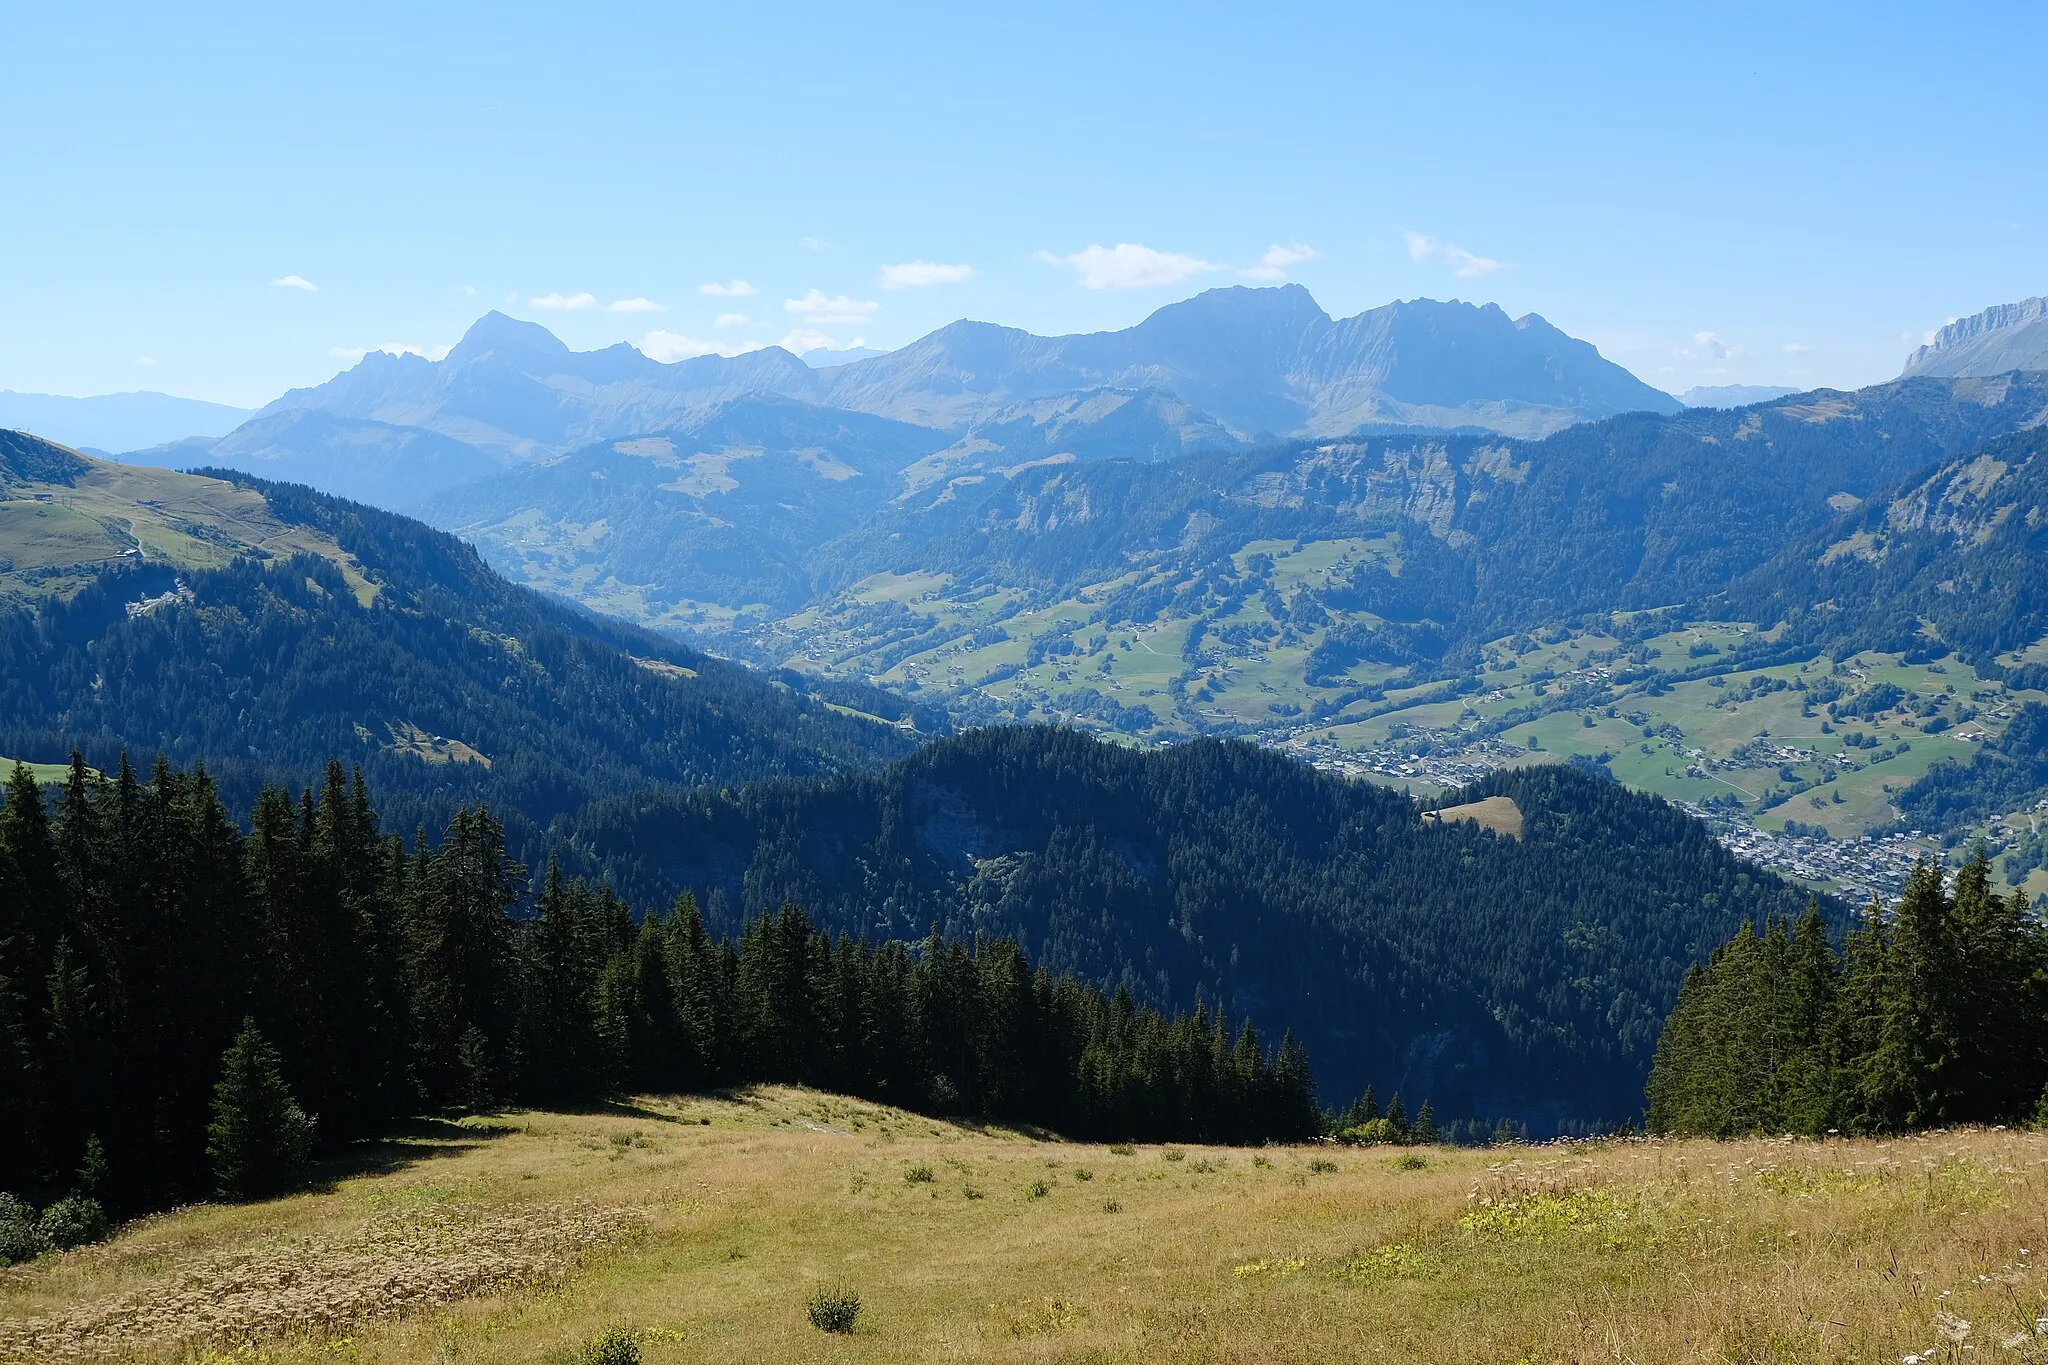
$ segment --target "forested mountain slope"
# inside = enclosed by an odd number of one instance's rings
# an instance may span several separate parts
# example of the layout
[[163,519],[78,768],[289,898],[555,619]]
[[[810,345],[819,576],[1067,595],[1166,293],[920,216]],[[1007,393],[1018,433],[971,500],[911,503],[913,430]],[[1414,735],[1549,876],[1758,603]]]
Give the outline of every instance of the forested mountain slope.
[[[247,801],[258,778],[315,771],[332,755],[363,765],[395,821],[440,820],[458,803],[491,802],[523,830],[599,796],[660,783],[735,782],[777,774],[821,774],[907,752],[912,741],[891,724],[837,712],[799,678],[779,682],[505,583],[459,540],[402,517],[239,474],[217,479],[126,469],[11,433],[0,435],[0,558],[31,553],[77,559],[12,569],[13,598],[0,613],[0,755],[54,762],[75,745],[104,767],[125,747],[141,761],[156,752],[211,765],[234,801]],[[891,700],[866,688],[817,685],[827,695],[902,715]],[[121,502],[119,491],[136,481],[159,498]],[[51,526],[77,534],[53,550]]]
[[1568,769],[1502,772],[1465,795],[1511,797],[1526,816],[1520,840],[1461,824],[1428,825],[1406,795],[1333,777],[1253,746],[1204,741],[1146,754],[1050,728],[993,728],[934,743],[886,771],[691,793],[650,793],[601,802],[576,816],[567,857],[643,902],[693,888],[717,923],[789,900],[835,928],[876,937],[1011,935],[1051,968],[1186,1008],[1199,996],[1303,1038],[1329,1099],[1368,1084],[1435,1101],[1440,1118],[1517,1113],[1541,1129],[1635,1112],[1657,1031],[1687,967],[1745,917],[1792,913],[1806,897],[1740,863],[1675,808]]
[[1853,640],[1863,646],[1892,650],[1949,646],[1971,664],[2027,665],[2048,662],[2048,455],[2048,428],[2035,427],[1975,447],[1800,540],[1732,589],[1730,602],[1756,620],[1787,622],[1791,637],[1821,645]]

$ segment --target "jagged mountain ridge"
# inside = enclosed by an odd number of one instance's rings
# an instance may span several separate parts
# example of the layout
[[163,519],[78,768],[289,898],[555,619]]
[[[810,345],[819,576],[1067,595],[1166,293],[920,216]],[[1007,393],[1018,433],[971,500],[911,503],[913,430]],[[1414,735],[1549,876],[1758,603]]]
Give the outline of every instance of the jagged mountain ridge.
[[2048,370],[2048,295],[1990,308],[1975,315],[1950,322],[1939,331],[1932,342],[1917,349],[1907,360],[1902,376],[1922,375],[1983,377],[2019,371]]
[[[545,459],[613,439],[689,430],[718,406],[767,395],[946,432],[959,449],[939,467],[950,472],[1015,465],[1019,460],[1103,450],[1178,453],[1198,445],[1239,448],[1283,434],[1344,434],[1363,427],[1469,428],[1532,436],[1628,410],[1677,411],[1679,404],[1533,314],[1514,320],[1497,307],[1415,299],[1334,320],[1300,287],[1216,289],[1157,311],[1132,329],[1050,338],[980,322],[958,321],[891,353],[820,368],[778,347],[662,364],[624,343],[594,352],[574,352],[540,325],[487,313],[442,360],[377,352],[323,385],[288,392],[257,414],[268,437],[260,450],[186,443],[152,458],[206,460],[339,491],[333,432],[282,425],[286,413],[310,411],[387,426],[380,440],[396,447],[416,428],[478,448],[501,462]],[[389,506],[414,506],[432,490],[375,477],[349,492]],[[358,427],[352,450],[373,433]]]

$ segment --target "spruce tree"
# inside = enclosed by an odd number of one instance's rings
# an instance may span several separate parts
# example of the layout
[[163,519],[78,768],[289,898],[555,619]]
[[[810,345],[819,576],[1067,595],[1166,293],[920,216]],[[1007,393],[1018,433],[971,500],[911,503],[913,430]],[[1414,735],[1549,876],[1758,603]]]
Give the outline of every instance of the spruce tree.
[[310,1149],[313,1121],[299,1108],[284,1080],[278,1052],[263,1037],[253,1018],[247,1018],[222,1060],[220,1079],[215,1087],[206,1147],[216,1191],[225,1198],[240,1200],[263,1197],[283,1189]]

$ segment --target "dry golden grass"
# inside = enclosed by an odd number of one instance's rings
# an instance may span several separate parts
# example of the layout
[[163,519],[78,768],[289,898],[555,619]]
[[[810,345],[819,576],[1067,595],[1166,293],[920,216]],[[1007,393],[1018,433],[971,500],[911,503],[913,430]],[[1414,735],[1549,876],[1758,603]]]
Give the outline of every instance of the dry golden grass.
[[[0,1359],[186,1361],[569,1362],[606,1327],[634,1328],[647,1361],[1070,1361],[1819,1362],[2048,1360],[2048,1274],[2048,1137],[2027,1132],[1960,1132],[1892,1142],[1615,1143],[1491,1150],[1108,1148],[981,1132],[804,1091],[769,1089],[730,1101],[677,1098],[599,1114],[515,1113],[466,1135],[452,1127],[389,1148],[382,1169],[267,1205],[183,1209],[128,1228],[110,1243],[0,1274]],[[807,1321],[806,1299],[827,1285],[857,1291],[864,1307],[852,1335],[825,1335]]]

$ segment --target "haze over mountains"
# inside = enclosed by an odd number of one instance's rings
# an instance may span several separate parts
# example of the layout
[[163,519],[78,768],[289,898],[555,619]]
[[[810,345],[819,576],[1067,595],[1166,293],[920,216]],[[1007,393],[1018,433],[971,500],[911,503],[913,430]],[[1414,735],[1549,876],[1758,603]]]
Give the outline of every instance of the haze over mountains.
[[252,416],[250,410],[147,391],[79,397],[0,391],[0,427],[27,430],[69,446],[116,452],[133,450],[191,437],[221,437]]
[[[901,464],[944,450],[934,469],[961,472],[1053,453],[1082,453],[1093,430],[1118,450],[1168,454],[1198,446],[1245,446],[1291,434],[1342,435],[1367,427],[1463,428],[1532,436],[1628,410],[1675,411],[1679,404],[1533,314],[1514,320],[1497,307],[1415,300],[1332,320],[1303,287],[1217,289],[1165,308],[1124,331],[1047,338],[986,323],[959,321],[893,352],[826,365],[776,348],[662,364],[625,345],[575,353],[539,325],[487,314],[442,361],[376,352],[326,384],[285,394],[257,415],[260,431],[205,455],[234,467],[323,486],[333,466],[419,440],[411,428],[463,443],[501,461],[544,459],[611,438],[689,431],[721,404],[772,397],[944,433],[946,440],[908,439]],[[474,475],[451,458],[382,490],[378,502],[403,506]],[[290,429],[276,419],[309,409],[377,427]],[[190,463],[201,454],[194,442],[134,455],[147,463]]]

